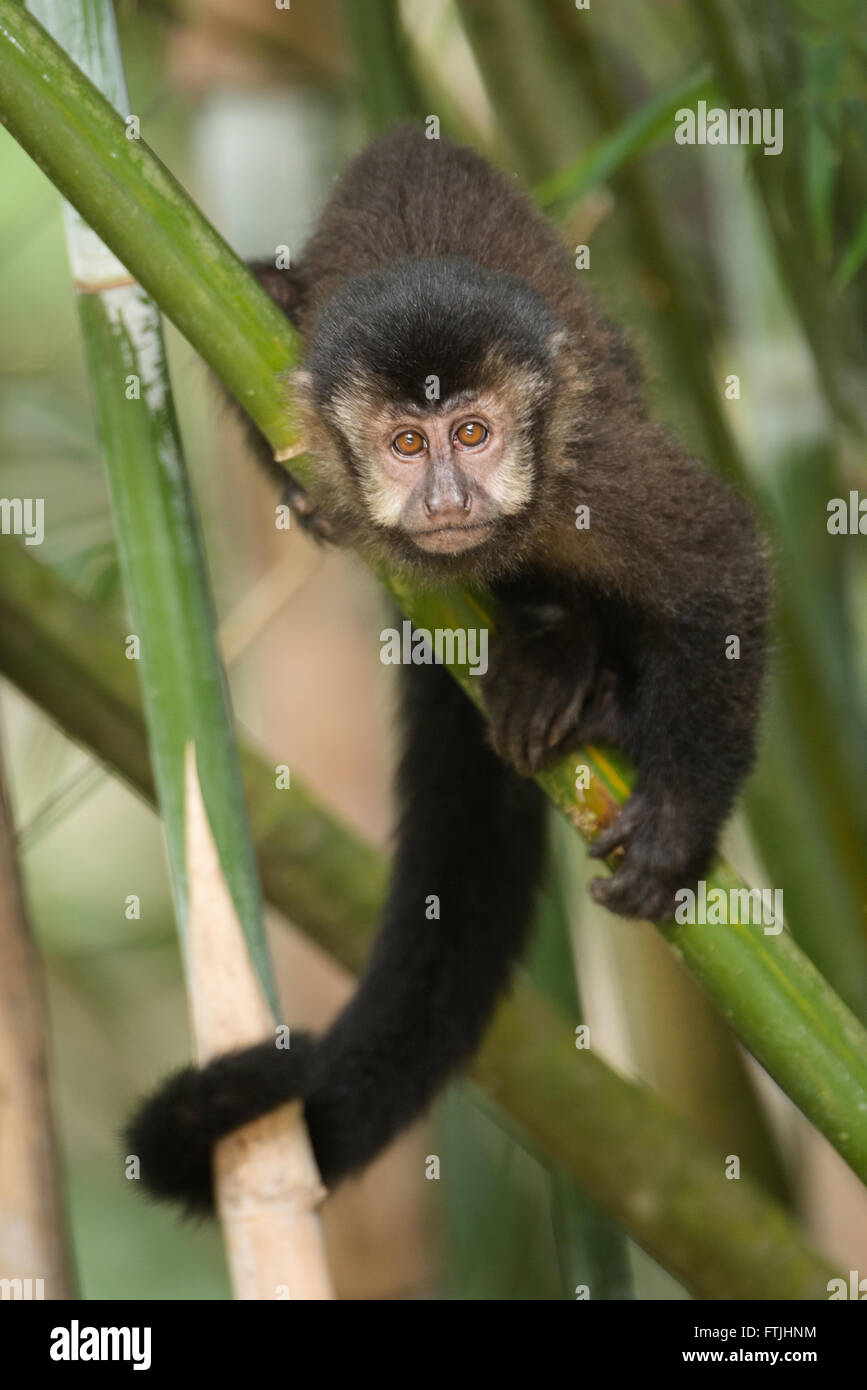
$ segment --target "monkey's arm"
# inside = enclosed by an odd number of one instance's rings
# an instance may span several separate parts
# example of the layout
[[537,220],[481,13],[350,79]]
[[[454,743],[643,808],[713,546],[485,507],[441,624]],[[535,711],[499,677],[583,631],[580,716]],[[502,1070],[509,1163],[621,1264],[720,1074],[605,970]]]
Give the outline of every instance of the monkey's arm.
[[[755,616],[719,602],[719,596],[708,594],[702,613],[663,621],[645,618],[636,652],[641,674],[625,713],[623,747],[637,765],[636,789],[616,821],[600,835],[589,852],[595,857],[605,857],[621,846],[626,855],[610,880],[597,879],[590,890],[598,902],[624,915],[657,918],[670,914],[676,890],[693,886],[708,864],[739,787],[754,760],[764,646]],[[730,655],[733,639],[740,643],[740,656]]]
[[[659,918],[671,912],[676,889],[694,885],[713,852],[722,825],[754,758],[766,640],[767,583],[761,545],[747,507],[731,490],[673,449],[661,432],[648,425],[627,441],[630,456],[584,452],[572,495],[567,488],[559,502],[563,523],[557,561],[560,576],[593,573],[596,592],[582,579],[555,632],[543,643],[509,636],[498,658],[500,690],[489,702],[497,745],[528,776],[566,749],[593,741],[610,742],[629,755],[638,769],[635,791],[618,819],[599,836],[590,853],[604,858],[620,847],[626,852],[610,880],[597,880],[591,891],[598,901],[623,915]],[[568,523],[577,502],[593,497],[589,533],[576,532]]]
[[271,1042],[219,1058],[202,1069],[189,1068],[169,1080],[139,1111],[126,1133],[127,1151],[140,1155],[143,1184],[154,1196],[181,1202],[190,1211],[209,1211],[211,1204],[211,1151],[220,1136],[291,1099],[301,1097],[317,1161],[325,1183],[332,1184],[370,1161],[401,1129],[424,1110],[449,1074],[472,1053],[526,935],[543,852],[545,803],[538,789],[496,758],[484,743],[482,718],[443,667],[404,667],[404,750],[398,776],[399,821],[392,877],[382,926],[369,965],[354,997],[322,1039],[293,1035],[291,1049],[278,1051]]
[[621,845],[626,855],[610,880],[596,881],[593,897],[616,912],[658,918],[671,912],[676,889],[692,886],[706,868],[738,790],[754,761],[765,655],[768,583],[761,541],[746,504],[734,491],[671,447],[658,430],[650,427],[636,436],[625,489],[614,491],[609,526],[622,543],[609,547],[616,579],[634,616],[635,683],[624,705],[624,748],[637,765],[636,789],[617,821],[600,836],[590,853],[602,858]]
[[[600,610],[594,596],[576,585],[563,586],[537,575],[496,584],[492,592],[498,604],[499,620],[488,672],[481,682],[491,742],[497,754],[528,778],[571,745],[590,738],[585,732],[592,720],[591,712],[597,692],[604,687],[605,654]],[[614,730],[608,734],[608,741],[614,741]]]

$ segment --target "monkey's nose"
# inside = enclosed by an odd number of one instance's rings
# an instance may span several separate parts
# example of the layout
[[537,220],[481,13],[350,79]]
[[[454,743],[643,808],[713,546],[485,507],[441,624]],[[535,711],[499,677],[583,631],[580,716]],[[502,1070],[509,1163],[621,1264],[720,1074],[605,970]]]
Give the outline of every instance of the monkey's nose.
[[460,494],[434,495],[424,496],[424,509],[427,516],[441,525],[445,526],[453,523],[463,524],[470,513],[472,504],[471,494],[462,490]]

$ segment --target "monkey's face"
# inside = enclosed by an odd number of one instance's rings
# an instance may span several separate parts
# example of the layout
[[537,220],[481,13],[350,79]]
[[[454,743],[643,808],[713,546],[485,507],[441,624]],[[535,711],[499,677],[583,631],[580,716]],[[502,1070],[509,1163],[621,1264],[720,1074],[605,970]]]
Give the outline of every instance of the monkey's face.
[[339,401],[335,413],[352,453],[365,510],[374,525],[398,533],[422,553],[457,556],[489,541],[505,518],[514,516],[526,506],[532,493],[533,472],[522,421],[509,392],[464,392],[431,410],[383,403],[371,411],[371,392],[367,390],[367,414],[361,414],[354,403],[346,399]]
[[306,345],[305,369],[296,378],[296,394],[306,416],[305,430],[317,471],[317,504],[344,521],[336,526],[353,544],[369,543],[433,577],[487,575],[510,561],[527,530],[525,523],[538,489],[545,442],[550,446],[550,419],[562,330],[537,294],[512,276],[496,275],[460,261],[428,261],[394,266],[350,279],[321,309]]
[[397,523],[412,542],[424,551],[456,554],[486,541],[502,511],[495,494],[502,479],[507,430],[496,401],[489,401],[485,411],[462,404],[439,415],[406,416],[397,422],[385,420],[381,443],[366,490],[372,515],[385,525]]

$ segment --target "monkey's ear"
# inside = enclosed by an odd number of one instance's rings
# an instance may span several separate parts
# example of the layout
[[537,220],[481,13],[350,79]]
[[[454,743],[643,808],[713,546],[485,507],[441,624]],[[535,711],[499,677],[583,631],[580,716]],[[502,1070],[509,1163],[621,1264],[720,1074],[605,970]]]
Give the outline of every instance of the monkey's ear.
[[574,409],[577,398],[585,394],[590,387],[592,376],[577,339],[565,326],[559,325],[548,335],[547,344],[550,354],[549,362],[559,383],[557,394],[565,420]]
[[291,393],[295,403],[301,406],[309,404],[312,400],[313,379],[311,373],[303,367],[299,367],[291,372],[289,379]]
[[547,345],[552,358],[556,359],[560,357],[567,351],[569,340],[569,334],[567,329],[563,326],[559,326],[552,331],[548,338]]

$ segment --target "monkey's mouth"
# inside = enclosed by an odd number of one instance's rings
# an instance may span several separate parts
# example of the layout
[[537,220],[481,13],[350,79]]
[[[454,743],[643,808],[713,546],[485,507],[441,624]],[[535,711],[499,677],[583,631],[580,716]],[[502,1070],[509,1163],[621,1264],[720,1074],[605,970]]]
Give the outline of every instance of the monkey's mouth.
[[493,523],[488,522],[471,525],[446,527],[412,532],[412,539],[418,547],[428,552],[447,553],[458,553],[474,548],[489,536],[493,530]]

